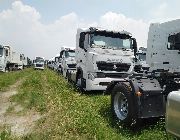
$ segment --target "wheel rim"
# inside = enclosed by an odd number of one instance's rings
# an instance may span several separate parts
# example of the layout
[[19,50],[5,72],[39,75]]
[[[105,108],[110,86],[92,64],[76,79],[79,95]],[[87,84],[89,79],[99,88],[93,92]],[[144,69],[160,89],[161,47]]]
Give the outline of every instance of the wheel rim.
[[123,120],[127,118],[128,112],[128,103],[127,99],[123,93],[121,92],[117,92],[114,98],[114,110],[118,118],[118,119]]

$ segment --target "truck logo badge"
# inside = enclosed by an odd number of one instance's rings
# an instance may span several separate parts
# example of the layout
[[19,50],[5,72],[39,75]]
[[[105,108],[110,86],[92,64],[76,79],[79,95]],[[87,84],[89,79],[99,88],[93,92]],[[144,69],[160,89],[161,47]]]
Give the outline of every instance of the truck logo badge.
[[117,69],[117,66],[115,65],[114,64],[113,69]]
[[118,62],[122,63],[123,60],[121,59],[109,59],[108,57],[107,62]]

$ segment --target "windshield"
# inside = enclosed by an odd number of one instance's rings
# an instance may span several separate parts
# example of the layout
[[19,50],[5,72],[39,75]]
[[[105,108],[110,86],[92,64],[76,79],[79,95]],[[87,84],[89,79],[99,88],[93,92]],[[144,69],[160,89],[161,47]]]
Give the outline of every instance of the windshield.
[[3,48],[0,48],[0,56],[4,55],[3,54]]
[[99,35],[95,35],[93,36],[92,37],[92,45],[94,44],[96,46],[111,48],[116,49],[123,49],[121,48],[126,49],[131,49],[131,44],[132,40],[128,38],[127,40],[126,38],[122,39],[119,37],[111,37]]
[[65,54],[66,59],[68,57],[75,57],[75,51],[66,51]]
[[146,54],[145,53],[143,54],[138,54],[138,56],[139,60],[144,61],[146,61]]
[[42,59],[37,59],[36,58],[35,63],[44,63],[44,60]]

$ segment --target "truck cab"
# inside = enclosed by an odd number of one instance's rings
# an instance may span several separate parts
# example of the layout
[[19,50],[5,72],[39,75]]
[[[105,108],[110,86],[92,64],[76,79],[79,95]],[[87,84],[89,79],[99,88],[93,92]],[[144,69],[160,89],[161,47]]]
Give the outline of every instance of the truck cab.
[[35,57],[34,64],[34,69],[37,69],[44,70],[44,58],[42,57]]
[[149,66],[146,61],[146,57],[147,49],[148,48],[140,47],[137,52],[137,54],[136,52],[137,56],[138,62],[142,69],[143,70],[149,70]]
[[6,57],[7,57],[5,53],[6,51],[6,50],[1,44],[0,47],[0,71],[5,72],[6,68],[6,63],[5,60],[6,62]]
[[87,91],[96,90],[106,90],[107,86],[111,81],[116,80],[120,78],[125,78],[127,75],[132,73],[134,69],[135,54],[137,50],[137,46],[136,41],[129,32],[123,31],[121,32],[104,30],[104,29],[89,27],[91,28],[85,29],[78,29],[76,37],[76,53],[75,57],[77,65],[76,68],[76,78],[75,80],[77,85]]
[[75,54],[75,50],[70,48],[62,48],[60,54],[61,68],[61,72],[65,78],[66,76],[67,78],[67,74],[71,71],[75,70],[76,68]]
[[54,69],[55,71],[59,71],[60,62],[60,58],[59,53],[57,56],[56,54],[54,65]]
[[150,71],[168,71],[172,73],[176,72],[180,73],[180,32],[180,28],[178,25],[180,24],[180,20],[176,20],[172,21],[164,23],[155,23],[150,25],[147,44],[147,62],[150,66]]

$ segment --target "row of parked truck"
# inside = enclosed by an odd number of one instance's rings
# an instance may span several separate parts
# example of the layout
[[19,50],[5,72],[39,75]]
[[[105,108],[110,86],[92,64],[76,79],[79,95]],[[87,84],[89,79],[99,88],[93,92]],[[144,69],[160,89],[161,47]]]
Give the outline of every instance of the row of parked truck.
[[175,20],[164,23],[154,23],[150,25],[147,43],[147,48],[137,48],[137,43],[135,38],[129,32],[123,31],[117,31],[103,30],[105,29],[91,27],[87,29],[78,29],[76,37],[76,49],[66,48],[62,48],[60,54],[55,57],[48,62],[48,67],[59,72],[70,81],[74,82],[79,89],[87,91],[101,90],[111,95],[111,107],[114,115],[122,124],[131,125],[141,119],[148,118],[161,117],[167,115],[166,119],[167,131],[179,137],[180,137],[180,57],[180,20]]
[[16,51],[10,46],[8,46],[0,45],[0,71],[3,72],[11,71],[16,70],[22,70],[23,68],[28,66],[29,64],[30,66],[30,59],[23,54],[19,53]]

